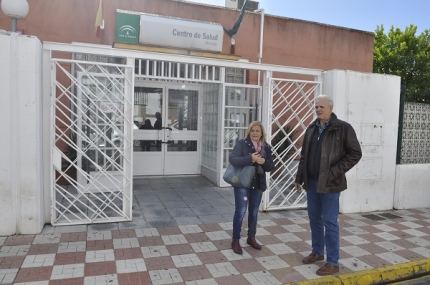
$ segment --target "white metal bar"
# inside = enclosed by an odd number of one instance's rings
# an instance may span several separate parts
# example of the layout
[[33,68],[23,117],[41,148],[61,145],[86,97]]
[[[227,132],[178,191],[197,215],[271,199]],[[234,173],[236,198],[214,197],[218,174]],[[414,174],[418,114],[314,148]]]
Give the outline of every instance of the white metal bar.
[[[265,107],[262,107],[261,115],[262,119],[262,123],[266,130],[266,132],[270,137],[272,132],[270,115],[272,111],[273,107],[273,94],[269,91],[272,90],[271,86],[273,81],[271,79],[273,72],[267,71],[263,73],[263,84],[262,105]],[[263,192],[262,202],[260,205],[260,210],[267,210],[270,192],[268,191]],[[270,173],[266,173],[266,181],[267,189],[269,190],[271,186],[270,183]],[[269,142],[271,142],[271,137]]]
[[133,139],[133,130],[132,126],[133,122],[133,109],[134,105],[133,100],[134,80],[135,78],[133,72],[134,58],[127,58],[127,63],[129,72],[125,74],[124,99],[124,105],[125,117],[129,119],[129,123],[124,126],[124,134],[126,138],[130,138],[131,142],[131,146],[126,147],[125,159],[131,163],[124,163],[124,168],[125,178],[129,180],[129,184],[123,185],[124,189],[123,188],[125,198],[123,204],[123,212],[130,222],[132,220],[133,178],[133,149],[132,145]]
[[191,79],[194,79],[192,80],[196,79],[195,76],[195,66],[197,65],[193,64],[192,65],[192,70]]
[[145,75],[148,76],[149,76],[149,62],[151,62],[147,59],[145,59],[145,64],[146,62],[145,67]]
[[168,80],[173,80],[179,82],[186,82],[211,83],[221,83],[221,79],[220,81],[215,81],[215,82],[207,80],[191,79],[184,79],[182,78],[178,79],[174,77],[166,77],[148,76],[136,76],[137,79],[141,78],[144,79],[151,79]]
[[42,153],[43,169],[49,171],[42,171],[43,179],[43,189],[47,189],[43,193],[44,216],[43,220],[45,224],[51,222],[52,208],[48,206],[52,204],[52,190],[48,192],[48,189],[53,189],[53,183],[51,178],[52,164],[52,150],[51,144],[53,140],[51,139],[53,123],[52,118],[52,105],[53,93],[52,88],[53,82],[52,73],[56,72],[52,69],[54,65],[51,60],[52,55],[50,50],[44,50],[42,54],[42,82],[43,94],[51,94],[51,96],[42,96],[42,126],[43,149]]
[[[79,64],[83,64],[87,65],[91,63],[92,62],[78,60],[66,59],[57,58],[53,58],[52,61],[56,63],[62,63]],[[116,67],[121,66],[119,67],[124,67],[125,65],[120,64],[97,62],[97,65],[100,66],[112,67]]]
[[[222,119],[218,121],[220,122],[218,126],[218,152],[219,152],[217,156],[218,162],[217,168],[218,178],[220,186],[228,186],[228,184],[223,180],[223,176],[225,172],[225,169],[223,164],[224,158],[224,143],[225,125],[224,121],[225,115],[225,99],[226,89],[225,84],[222,84],[221,87],[222,89],[220,93],[222,95],[218,103],[218,113]],[[225,68],[223,72],[225,75]],[[200,67],[200,72],[201,70],[201,65]]]
[[[55,107],[50,109],[50,122],[53,122],[50,126],[50,139],[51,149],[49,153],[50,163],[51,167],[50,168],[50,178],[51,200],[51,224],[53,224],[55,220],[56,211],[53,205],[56,200],[56,193],[54,185],[55,185],[55,174],[56,172],[53,166],[54,166],[53,157],[54,159],[53,151],[57,150],[54,142],[55,140]],[[51,106],[55,106],[56,91],[55,83],[56,81],[56,73],[57,71],[55,62],[51,62],[51,72],[50,76],[51,80],[50,90],[51,96]]]
[[180,77],[180,63],[178,62],[177,61],[176,66],[177,67],[176,72],[177,72],[176,77],[178,80]]
[[234,87],[245,88],[254,89],[258,89],[262,86],[256,85],[251,85],[243,84],[237,83],[239,84],[233,83],[224,83],[224,86],[227,87]]

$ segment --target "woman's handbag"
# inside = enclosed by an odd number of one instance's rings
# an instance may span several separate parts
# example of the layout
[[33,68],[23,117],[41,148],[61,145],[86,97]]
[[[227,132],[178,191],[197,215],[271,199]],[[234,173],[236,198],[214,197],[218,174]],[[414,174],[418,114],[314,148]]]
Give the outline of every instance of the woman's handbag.
[[255,167],[250,165],[249,165],[242,167],[236,167],[230,164],[229,164],[223,177],[224,181],[233,186],[233,187],[246,188],[251,188],[252,181],[255,174]]

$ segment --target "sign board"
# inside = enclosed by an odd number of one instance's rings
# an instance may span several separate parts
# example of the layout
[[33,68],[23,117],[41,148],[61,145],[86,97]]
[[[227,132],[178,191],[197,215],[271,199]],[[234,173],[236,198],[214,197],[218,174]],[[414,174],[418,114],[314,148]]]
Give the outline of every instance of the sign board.
[[139,43],[143,44],[191,49],[203,50],[215,52],[221,52],[223,43],[223,29],[221,25],[195,21],[171,18],[161,16],[142,14],[140,17],[140,38]]
[[135,44],[139,44],[140,24],[140,14],[124,13],[117,11],[116,16],[116,42],[128,43]]

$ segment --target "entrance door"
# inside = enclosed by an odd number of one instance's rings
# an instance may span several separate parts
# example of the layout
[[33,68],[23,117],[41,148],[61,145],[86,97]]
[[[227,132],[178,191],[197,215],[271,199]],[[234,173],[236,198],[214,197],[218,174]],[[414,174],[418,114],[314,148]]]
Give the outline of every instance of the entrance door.
[[161,175],[200,174],[200,148],[199,89],[182,85],[144,85],[135,87],[134,104],[134,122],[138,129],[134,131],[134,175]]

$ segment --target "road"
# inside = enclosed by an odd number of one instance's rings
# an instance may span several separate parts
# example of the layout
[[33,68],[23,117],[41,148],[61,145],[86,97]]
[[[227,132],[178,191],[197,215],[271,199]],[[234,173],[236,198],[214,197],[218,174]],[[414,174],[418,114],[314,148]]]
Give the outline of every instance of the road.
[[389,283],[389,285],[429,285],[430,283],[430,276],[423,276],[425,277],[418,278],[416,279],[399,282],[393,283]]

